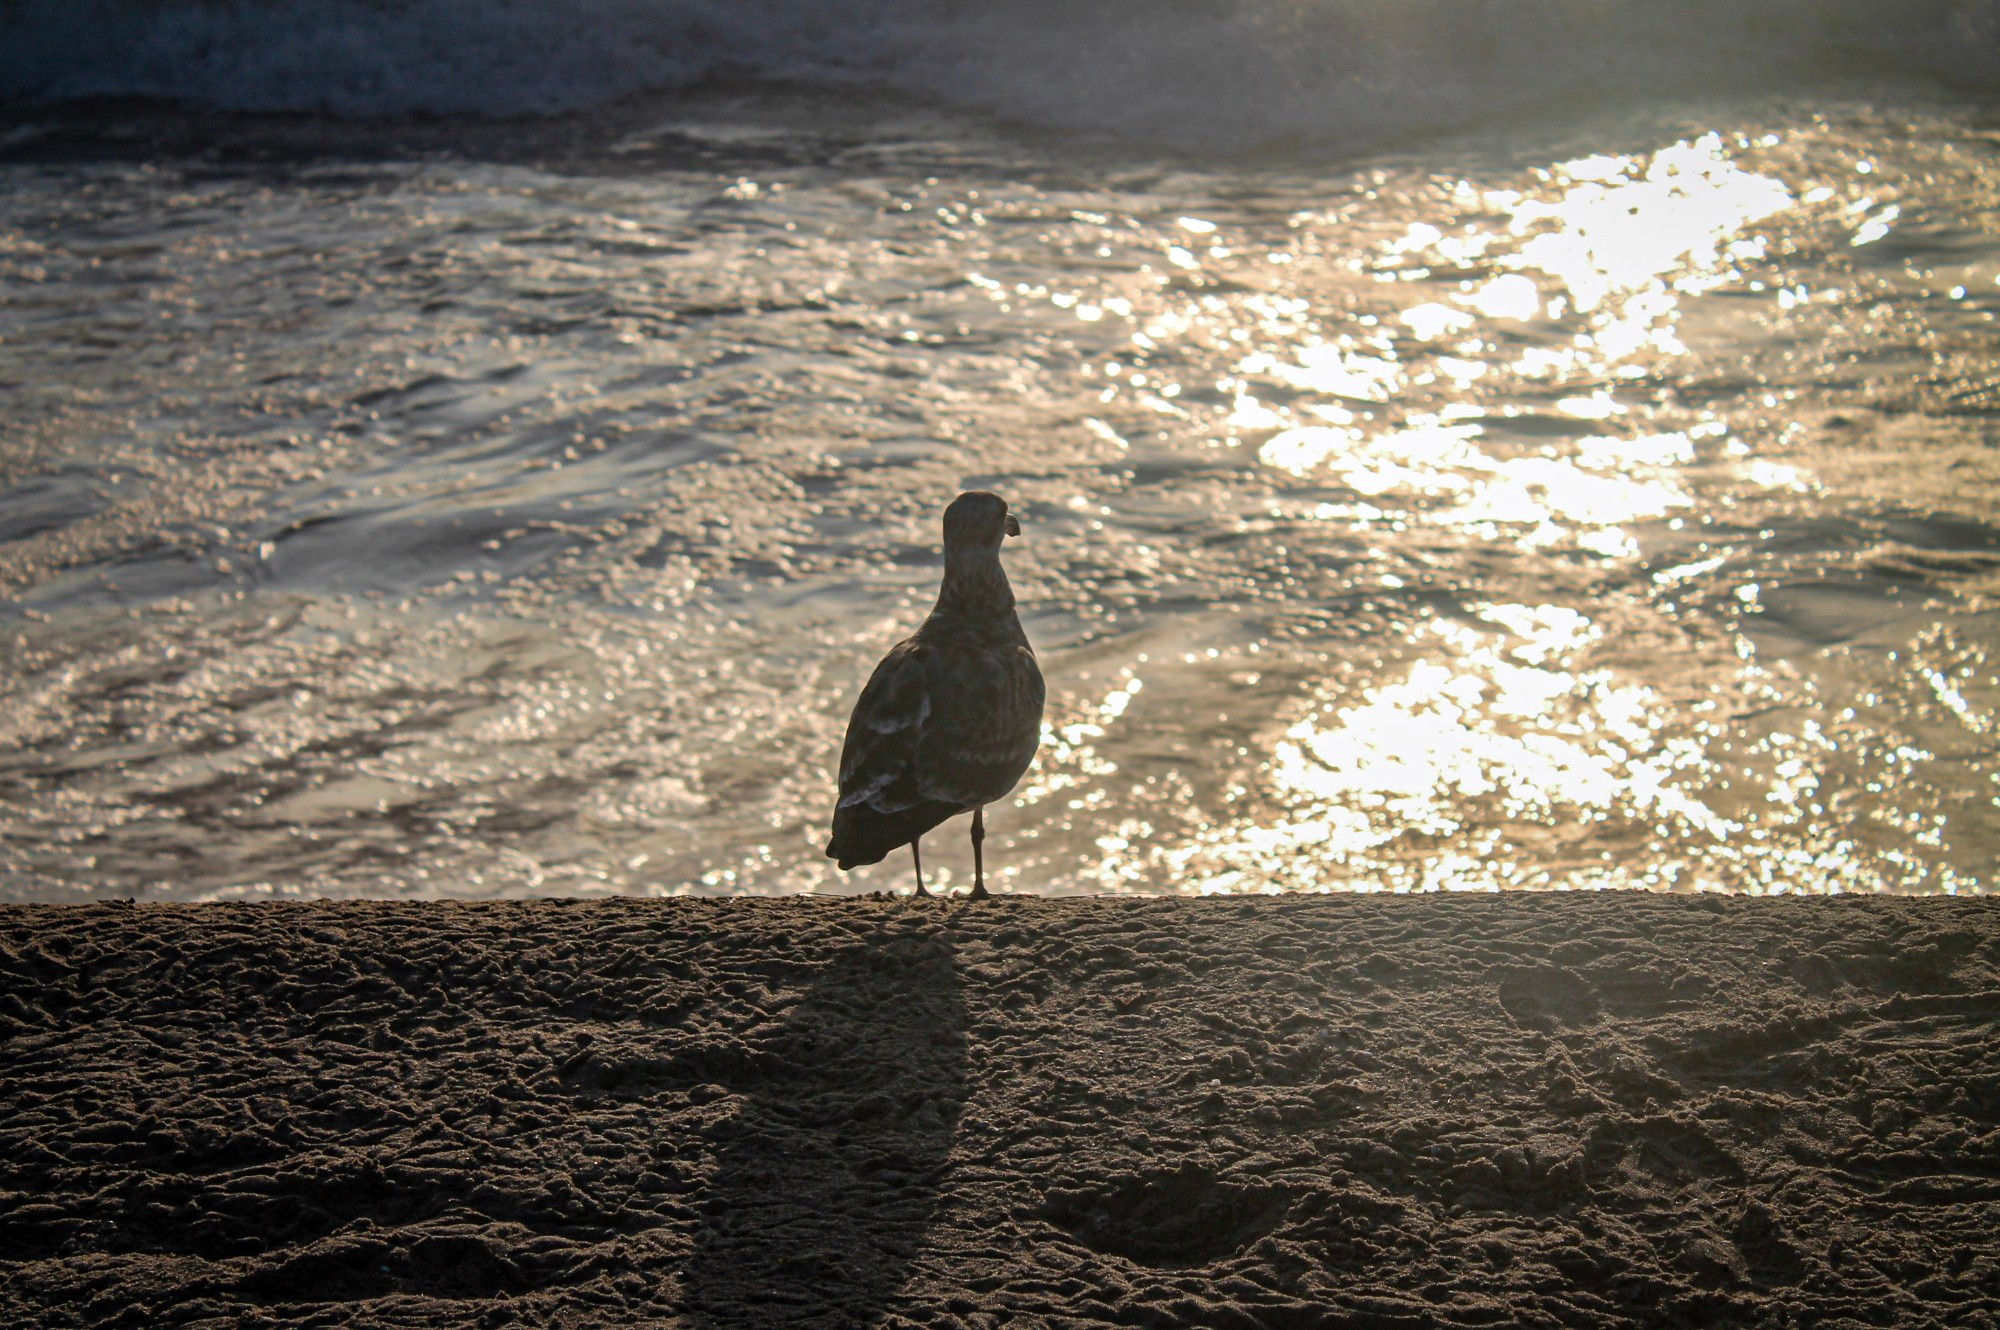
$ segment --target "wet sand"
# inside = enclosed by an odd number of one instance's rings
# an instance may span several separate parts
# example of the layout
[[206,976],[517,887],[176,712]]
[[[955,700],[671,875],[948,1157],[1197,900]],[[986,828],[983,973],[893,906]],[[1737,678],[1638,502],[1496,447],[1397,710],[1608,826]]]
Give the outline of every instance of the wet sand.
[[2000,1326],[2000,903],[1970,899],[1749,899],[1573,895],[951,902],[792,900],[0,907],[0,1320],[44,1326],[1382,1326]]

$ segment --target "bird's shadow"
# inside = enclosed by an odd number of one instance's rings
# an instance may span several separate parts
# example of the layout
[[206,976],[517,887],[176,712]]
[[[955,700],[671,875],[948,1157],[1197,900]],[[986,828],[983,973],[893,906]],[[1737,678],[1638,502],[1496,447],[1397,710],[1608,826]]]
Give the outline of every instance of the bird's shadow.
[[744,1105],[720,1138],[720,1157],[691,1256],[681,1275],[682,1309],[688,1324],[710,1330],[771,1325],[864,1327],[877,1322],[904,1285],[912,1258],[934,1218],[965,1094],[966,1022],[954,956],[949,942],[930,931],[894,936],[829,957],[807,996],[787,1014],[781,1057],[736,1080]]

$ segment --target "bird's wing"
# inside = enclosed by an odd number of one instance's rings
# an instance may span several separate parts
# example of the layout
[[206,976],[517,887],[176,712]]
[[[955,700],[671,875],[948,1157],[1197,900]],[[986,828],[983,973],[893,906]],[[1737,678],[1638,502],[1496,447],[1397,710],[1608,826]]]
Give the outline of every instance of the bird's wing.
[[912,772],[931,707],[928,666],[931,649],[910,639],[893,648],[878,665],[857,702],[849,722],[839,769],[839,808],[865,803],[881,812],[895,812],[921,801]]

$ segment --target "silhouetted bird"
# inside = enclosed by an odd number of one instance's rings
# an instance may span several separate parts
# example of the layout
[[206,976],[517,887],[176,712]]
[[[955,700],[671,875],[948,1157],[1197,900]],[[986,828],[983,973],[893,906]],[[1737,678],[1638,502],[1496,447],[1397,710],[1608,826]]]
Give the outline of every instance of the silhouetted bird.
[[986,491],[959,494],[943,514],[945,569],[935,608],[913,636],[894,647],[874,670],[850,717],[839,770],[839,795],[826,852],[842,870],[879,861],[900,845],[911,845],[920,895],[925,895],[918,841],[923,834],[957,813],[973,811],[971,834],[975,860],[974,898],[988,895],[983,882],[983,806],[1008,794],[1028,768],[1038,748],[1046,686],[1015,611],[1015,600],[999,558],[1001,541],[1021,529],[1002,498]]

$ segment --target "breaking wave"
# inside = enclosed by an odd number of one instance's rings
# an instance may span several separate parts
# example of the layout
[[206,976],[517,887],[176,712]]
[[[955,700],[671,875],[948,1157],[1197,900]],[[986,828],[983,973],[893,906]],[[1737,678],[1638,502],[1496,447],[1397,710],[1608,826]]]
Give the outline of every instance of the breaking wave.
[[1911,75],[1985,87],[2000,83],[2000,3],[1990,0],[1413,0],[935,0],[0,0],[0,101],[21,105],[94,97],[161,97],[213,108],[368,116],[412,113],[535,114],[571,110],[627,95],[732,80],[772,81],[922,97],[1035,126],[1218,146],[1291,139],[1368,141],[1557,101],[1735,86],[1766,88],[1842,74]]

